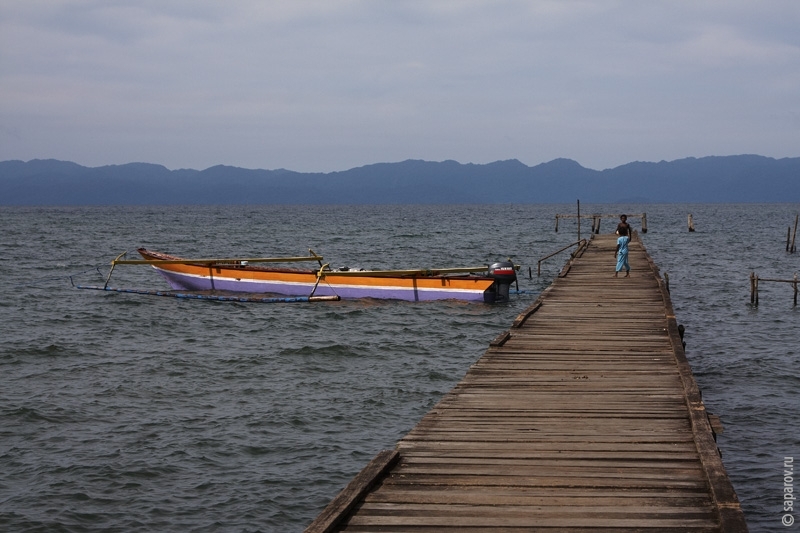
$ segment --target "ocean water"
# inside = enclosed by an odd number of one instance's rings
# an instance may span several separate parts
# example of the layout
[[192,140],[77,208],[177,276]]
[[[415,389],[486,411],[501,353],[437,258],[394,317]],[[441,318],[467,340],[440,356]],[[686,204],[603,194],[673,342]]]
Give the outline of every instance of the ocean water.
[[[535,274],[538,259],[577,239],[576,221],[563,219],[555,233],[555,213],[574,213],[575,205],[496,205],[492,206],[334,206],[1,208],[0,216],[0,526],[2,531],[301,531],[378,451],[392,447],[459,381],[469,367],[553,279],[567,258],[565,253],[544,262],[541,277]],[[749,306],[749,272],[764,278],[789,278],[800,269],[800,254],[785,253],[786,235],[799,205],[581,205],[582,213],[647,213],[648,233],[640,235],[657,265],[668,274],[677,320],[686,327],[687,354],[709,410],[721,416],[725,429],[717,442],[752,531],[788,530],[782,524],[785,457],[800,458],[800,312],[792,306],[791,285],[762,282],[759,308]],[[111,258],[140,245],[185,256],[245,256],[304,255],[310,247],[335,266],[374,268],[448,267],[488,263],[509,257],[523,265],[519,294],[508,304],[494,306],[456,302],[347,301],[320,303],[266,304],[196,301],[77,290],[70,283],[101,284]],[[165,289],[167,284],[148,267],[119,266],[112,275],[111,286]],[[697,232],[687,232],[686,214],[692,212]],[[616,222],[605,218],[600,231],[611,231]]]

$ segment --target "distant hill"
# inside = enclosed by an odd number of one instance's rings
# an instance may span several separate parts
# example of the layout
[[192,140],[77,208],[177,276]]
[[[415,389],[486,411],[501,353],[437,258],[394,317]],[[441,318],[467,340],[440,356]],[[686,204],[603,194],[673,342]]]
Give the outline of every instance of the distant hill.
[[602,171],[588,169],[569,159],[558,159],[531,167],[516,160],[499,161],[483,165],[411,160],[395,163],[379,163],[332,173],[302,173],[285,170],[254,170],[225,166],[215,166],[201,171],[187,169],[171,170],[159,165],[136,163],[98,167],[85,167],[74,163],[54,160],[0,161],[0,205],[180,205],[203,204],[368,204],[563,203],[578,200],[594,203],[625,202],[654,203],[697,202],[705,203],[800,202],[800,158],[775,159],[754,155],[718,157],[689,158],[666,162],[635,162]]

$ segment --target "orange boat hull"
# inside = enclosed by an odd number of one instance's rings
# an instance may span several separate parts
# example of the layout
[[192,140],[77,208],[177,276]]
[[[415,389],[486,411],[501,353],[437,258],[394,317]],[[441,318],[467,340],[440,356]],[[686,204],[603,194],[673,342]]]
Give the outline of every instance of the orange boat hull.
[[[321,279],[317,279],[317,270],[307,269],[277,268],[235,264],[214,264],[210,265],[174,263],[152,265],[167,281],[172,288],[178,290],[217,290],[248,293],[266,293],[293,296],[308,296],[313,292],[315,296],[337,296],[348,299],[363,298],[397,299],[413,301],[456,299],[485,302],[495,280],[491,277],[478,275],[405,275],[391,276],[374,274],[356,275],[351,272],[344,274],[326,270]],[[140,249],[140,254],[147,260],[172,260],[180,258],[156,252]]]

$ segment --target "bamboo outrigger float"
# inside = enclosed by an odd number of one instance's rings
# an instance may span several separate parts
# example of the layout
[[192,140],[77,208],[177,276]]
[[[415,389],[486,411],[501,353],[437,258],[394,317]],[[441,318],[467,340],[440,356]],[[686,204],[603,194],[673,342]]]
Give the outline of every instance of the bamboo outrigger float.
[[[411,301],[454,299],[492,303],[508,301],[510,284],[516,280],[516,272],[519,267],[510,262],[500,262],[484,266],[436,269],[384,270],[334,270],[322,262],[323,257],[309,250],[310,255],[301,257],[188,259],[150,250],[138,248],[142,259],[130,260],[118,256],[112,263],[112,273],[115,265],[150,265],[165,279],[172,289],[179,291],[221,291],[254,294],[273,294],[294,297],[356,299],[361,298],[396,299]],[[317,261],[319,268],[295,268],[283,266],[262,266],[258,263],[287,263]]]

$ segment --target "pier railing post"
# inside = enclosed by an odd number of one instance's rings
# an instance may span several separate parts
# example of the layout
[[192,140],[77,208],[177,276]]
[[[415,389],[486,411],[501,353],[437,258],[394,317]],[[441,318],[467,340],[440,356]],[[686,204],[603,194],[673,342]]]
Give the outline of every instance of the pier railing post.
[[750,293],[751,291],[750,300],[751,306],[756,306],[756,277],[754,272],[751,272],[750,277]]

